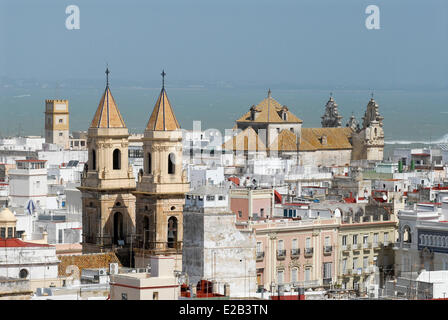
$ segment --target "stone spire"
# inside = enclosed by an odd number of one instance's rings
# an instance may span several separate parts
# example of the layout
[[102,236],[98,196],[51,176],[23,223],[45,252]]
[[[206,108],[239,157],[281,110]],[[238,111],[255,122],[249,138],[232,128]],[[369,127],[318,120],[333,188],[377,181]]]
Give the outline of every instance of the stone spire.
[[379,107],[377,103],[375,101],[372,93],[372,97],[369,102],[364,116],[362,119],[363,119],[363,128],[367,128],[369,126],[374,122],[376,122],[381,126],[383,126],[382,120],[383,122],[384,117],[381,116],[379,112]]
[[126,128],[125,124],[110,90],[109,85],[109,70],[107,67],[106,72],[106,87],[95,114],[90,127],[93,128]]
[[352,114],[348,121],[346,125],[346,127],[349,127],[354,131],[358,132],[360,129],[359,124],[355,117],[353,113]]
[[171,131],[180,129],[180,126],[175,116],[174,112],[167,95],[164,84],[166,74],[163,70],[162,74],[162,88],[147,125],[146,130],[161,131]]
[[326,105],[324,115],[320,118],[322,118],[321,125],[322,123],[322,127],[341,127],[341,122],[342,116],[339,115],[338,110],[338,106],[335,102],[331,94],[330,93],[330,97]]

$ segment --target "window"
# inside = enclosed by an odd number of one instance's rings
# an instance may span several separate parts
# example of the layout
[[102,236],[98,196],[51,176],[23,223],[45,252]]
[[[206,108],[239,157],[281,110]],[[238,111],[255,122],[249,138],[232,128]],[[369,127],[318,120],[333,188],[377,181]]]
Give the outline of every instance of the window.
[[332,263],[330,262],[326,262],[328,263],[323,263],[323,279],[331,279],[332,277]]
[[282,270],[280,270],[277,272],[278,284],[283,284],[284,280],[284,271]]
[[6,237],[6,228],[2,227],[1,229],[0,227],[0,238],[1,238],[5,239]]
[[311,246],[311,238],[306,238],[305,245],[306,248],[310,248]]
[[13,227],[8,227],[8,238],[13,238]]
[[63,123],[63,119],[59,119],[59,123]]
[[363,257],[363,268],[367,268],[368,266],[368,256],[364,256],[366,257]]
[[238,216],[241,217],[242,217],[242,211],[238,211]]
[[343,236],[342,237],[342,245],[345,246],[347,245],[347,236],[345,235]]
[[58,243],[63,243],[63,231],[64,230],[60,229],[58,231]]
[[347,270],[347,260],[346,258],[342,260],[342,266],[341,268],[343,272],[343,274],[345,274]]
[[328,236],[325,237],[325,243],[324,241],[325,245],[326,246],[330,246],[330,237]]
[[258,254],[259,253],[263,251],[262,248],[262,242],[257,242],[256,250]]
[[92,153],[92,170],[96,170],[96,152],[93,148]]
[[122,300],[128,300],[127,295],[127,293],[122,293]]
[[363,244],[367,244],[368,242],[368,235],[364,235],[363,238]]
[[373,241],[375,244],[378,243],[378,233],[374,233],[373,237]]
[[113,170],[120,170],[121,168],[121,153],[119,149],[115,149],[113,152]]
[[219,196],[218,200],[225,200],[225,196]]
[[26,279],[27,278],[29,273],[28,270],[24,269],[21,269],[19,273],[19,277],[22,279]]
[[278,250],[283,250],[284,246],[284,241],[282,240],[278,240]]
[[168,174],[174,174],[175,172],[175,157],[174,153],[170,153],[168,157]]
[[353,259],[353,270],[355,270],[358,266],[358,259],[359,258],[355,257]]
[[356,245],[357,244],[357,240],[358,236],[357,235],[353,235],[353,244]]
[[264,208],[261,208],[260,211],[260,216],[263,217],[264,215]]
[[158,292],[153,292],[153,300],[159,300],[159,296]]
[[306,268],[305,269],[305,281],[310,281],[311,279],[311,269],[312,268],[308,267]]
[[298,269],[296,268],[292,268],[291,273],[291,282],[295,283],[296,282],[298,281]]
[[59,135],[61,137],[64,135],[62,134],[64,133],[60,132]]
[[214,201],[215,200],[215,196],[207,196],[206,199],[208,201]]
[[297,249],[298,247],[298,240],[297,239],[293,239],[292,242],[292,249]]
[[384,233],[384,242],[388,242],[389,240],[388,241],[389,235],[388,233]]

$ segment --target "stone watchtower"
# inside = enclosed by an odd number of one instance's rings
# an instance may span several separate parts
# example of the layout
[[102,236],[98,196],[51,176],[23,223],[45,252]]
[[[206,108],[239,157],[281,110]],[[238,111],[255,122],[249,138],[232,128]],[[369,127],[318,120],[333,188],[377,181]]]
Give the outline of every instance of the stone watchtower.
[[81,181],[81,185],[78,189],[82,192],[83,253],[108,251],[128,248],[132,243],[135,231],[135,198],[132,194],[136,186],[132,168],[128,163],[128,141],[129,133],[110,90],[108,78],[109,71],[107,68],[107,85],[88,131],[87,145],[88,149],[88,162],[85,166]]
[[45,115],[45,142],[59,145],[65,149],[69,149],[69,104],[68,100],[46,100]]
[[[183,207],[185,200],[185,194],[189,189],[189,185],[182,167],[182,133],[169,100],[163,83],[161,91],[146,127],[143,138],[144,168],[140,172],[135,194],[136,198],[136,212],[137,230],[141,250],[135,250],[136,266],[139,258],[142,265],[146,265],[143,254],[149,259],[149,255],[172,254],[182,255],[181,247],[183,238]],[[163,80],[166,73],[162,72]]]

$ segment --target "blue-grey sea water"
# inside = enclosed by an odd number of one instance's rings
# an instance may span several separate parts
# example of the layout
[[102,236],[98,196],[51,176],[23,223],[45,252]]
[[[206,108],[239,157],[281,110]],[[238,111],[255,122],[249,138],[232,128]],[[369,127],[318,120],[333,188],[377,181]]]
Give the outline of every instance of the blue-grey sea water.
[[[25,88],[4,86],[0,88],[0,136],[21,135],[43,135],[45,99],[68,99],[70,111],[70,130],[87,130],[104,90],[102,86],[77,88],[66,87],[60,88]],[[390,143],[395,142],[407,143],[418,142],[442,142],[448,140],[448,92],[443,91],[393,90],[374,91],[374,97],[378,104],[380,112],[384,117],[385,140]],[[236,120],[249,110],[250,106],[258,103],[267,96],[267,88],[246,88],[224,87],[223,88],[200,86],[173,87],[167,86],[167,92],[177,118],[182,128],[191,129],[194,120],[200,120],[202,129],[215,128],[222,130],[233,127]],[[129,130],[134,133],[143,132],[161,88],[146,88],[140,87],[112,86],[111,90]],[[272,88],[272,96],[280,103],[286,106],[303,121],[303,127],[319,127],[326,103],[330,94],[329,90],[303,89],[280,89]],[[352,112],[360,122],[372,93],[367,90],[339,90],[332,93],[339,106],[339,112],[343,116],[343,126]]]

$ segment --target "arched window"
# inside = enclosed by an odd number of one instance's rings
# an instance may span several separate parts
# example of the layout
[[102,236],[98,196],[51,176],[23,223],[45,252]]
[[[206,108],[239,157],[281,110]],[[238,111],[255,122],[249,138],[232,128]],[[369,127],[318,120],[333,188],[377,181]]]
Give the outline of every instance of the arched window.
[[92,170],[96,170],[96,150],[92,149]]
[[151,174],[152,170],[152,159],[151,154],[149,151],[147,154],[147,166],[148,164],[147,173],[150,174]]
[[119,149],[115,149],[113,152],[113,170],[120,170],[121,168],[121,153]]
[[168,174],[174,174],[175,172],[175,157],[174,153],[170,153],[168,157]]
[[19,272],[19,276],[21,279],[25,279],[27,278],[29,273],[27,269],[21,269]]
[[114,215],[113,225],[114,235],[114,243],[117,244],[118,244],[118,240],[124,240],[123,229],[123,217],[121,213],[120,212],[116,212]]
[[168,248],[176,248],[177,246],[177,218],[175,217],[170,217],[168,221],[168,229],[167,242]]
[[149,219],[146,215],[143,220],[143,227],[144,243],[144,247],[147,248],[150,241],[149,236]]

